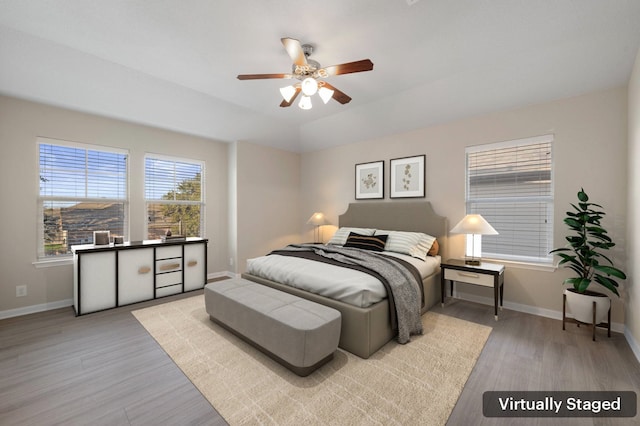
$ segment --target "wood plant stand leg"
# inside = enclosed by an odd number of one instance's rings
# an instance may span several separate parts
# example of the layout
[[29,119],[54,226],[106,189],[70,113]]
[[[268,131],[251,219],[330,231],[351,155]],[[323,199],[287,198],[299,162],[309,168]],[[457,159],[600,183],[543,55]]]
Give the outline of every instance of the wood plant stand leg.
[[593,313],[592,328],[593,338],[592,336],[593,341],[596,341],[596,308],[597,306],[595,301],[594,300],[592,305],[593,307]]
[[566,294],[563,294],[563,307],[562,322],[562,326],[563,332],[565,329],[566,311]]

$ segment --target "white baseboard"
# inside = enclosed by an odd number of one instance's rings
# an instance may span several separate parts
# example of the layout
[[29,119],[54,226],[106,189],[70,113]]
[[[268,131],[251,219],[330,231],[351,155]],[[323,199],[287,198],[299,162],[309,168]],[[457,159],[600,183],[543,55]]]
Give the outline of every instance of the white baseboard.
[[[505,301],[504,304],[504,308],[535,315],[558,320],[562,320],[562,312],[521,304]],[[454,297],[490,306],[494,306],[494,299],[457,291],[454,291]],[[611,330],[615,332],[624,333],[626,328],[624,324],[620,323],[612,322],[611,326]],[[569,313],[566,317],[572,317]]]
[[628,328],[625,328],[624,334],[626,339],[638,361],[640,362],[640,346],[639,342],[636,341],[631,333]]
[[73,306],[73,299],[67,299],[63,300],[30,306],[2,311],[0,311],[0,320],[3,319],[21,316],[50,310],[57,309],[65,307]]
[[[21,316],[41,312],[60,308],[64,307],[73,306],[73,299],[67,299],[63,300],[57,301],[47,303],[0,311],[0,320],[3,319]],[[207,274],[207,279],[217,278],[227,276],[232,278],[240,275],[228,271],[225,271]]]

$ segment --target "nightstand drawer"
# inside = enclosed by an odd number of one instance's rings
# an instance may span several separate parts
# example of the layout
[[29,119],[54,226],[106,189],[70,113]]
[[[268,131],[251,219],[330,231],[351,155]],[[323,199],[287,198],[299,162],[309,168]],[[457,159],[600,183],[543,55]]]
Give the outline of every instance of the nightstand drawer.
[[444,274],[444,279],[449,280],[456,281],[473,284],[490,287],[494,287],[494,278],[492,275],[479,273],[462,271],[451,269],[445,269]]

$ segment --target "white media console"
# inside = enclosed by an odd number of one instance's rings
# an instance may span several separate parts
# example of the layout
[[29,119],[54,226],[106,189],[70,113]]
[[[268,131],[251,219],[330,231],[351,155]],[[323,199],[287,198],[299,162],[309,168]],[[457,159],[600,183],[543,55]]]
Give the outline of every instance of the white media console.
[[163,242],[159,240],[151,240],[128,242],[122,245],[111,244],[107,246],[81,245],[72,246],[74,257],[74,306],[76,315],[80,315],[203,288],[207,279],[207,240],[199,238],[188,238],[182,241]]

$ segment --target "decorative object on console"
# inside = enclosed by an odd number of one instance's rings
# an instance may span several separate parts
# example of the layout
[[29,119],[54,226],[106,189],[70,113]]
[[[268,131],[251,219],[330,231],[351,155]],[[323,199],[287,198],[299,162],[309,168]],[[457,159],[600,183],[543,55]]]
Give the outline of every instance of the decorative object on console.
[[375,162],[356,164],[355,169],[355,199],[380,199],[384,198],[384,161],[377,161]]
[[116,245],[120,245],[124,244],[124,237],[122,236],[114,236],[113,239],[114,244]]
[[[568,307],[576,321],[593,325],[593,338],[595,342],[595,326],[607,327],[610,335],[610,300],[608,296],[601,293],[588,290],[589,285],[594,282],[606,288],[619,297],[617,289],[619,284],[612,278],[626,279],[625,273],[614,266],[613,262],[602,252],[616,246],[600,223],[605,214],[601,205],[588,202],[589,198],[582,188],[577,194],[578,204],[572,204],[574,212],[568,211],[563,221],[573,233],[565,237],[569,246],[555,249],[549,253],[556,254],[562,259],[558,265],[566,267],[574,271],[578,276],[568,278],[563,282],[573,287],[565,289],[563,297],[563,331],[565,327],[565,307]],[[607,323],[603,321],[608,318]]]
[[93,241],[95,246],[108,246],[110,243],[110,231],[94,231],[93,234]]
[[390,180],[390,198],[410,198],[425,197],[425,155],[394,159],[390,160],[391,177]]
[[466,234],[465,263],[468,265],[480,265],[482,252],[481,245],[481,235],[498,235],[498,233],[480,214],[468,214],[449,232],[459,234]]
[[173,242],[186,241],[186,237],[183,235],[166,235],[161,237],[161,241],[164,242]]
[[306,223],[314,225],[314,243],[322,243],[323,241],[321,230],[321,226],[328,223],[323,213],[319,212],[315,212],[309,219]]

